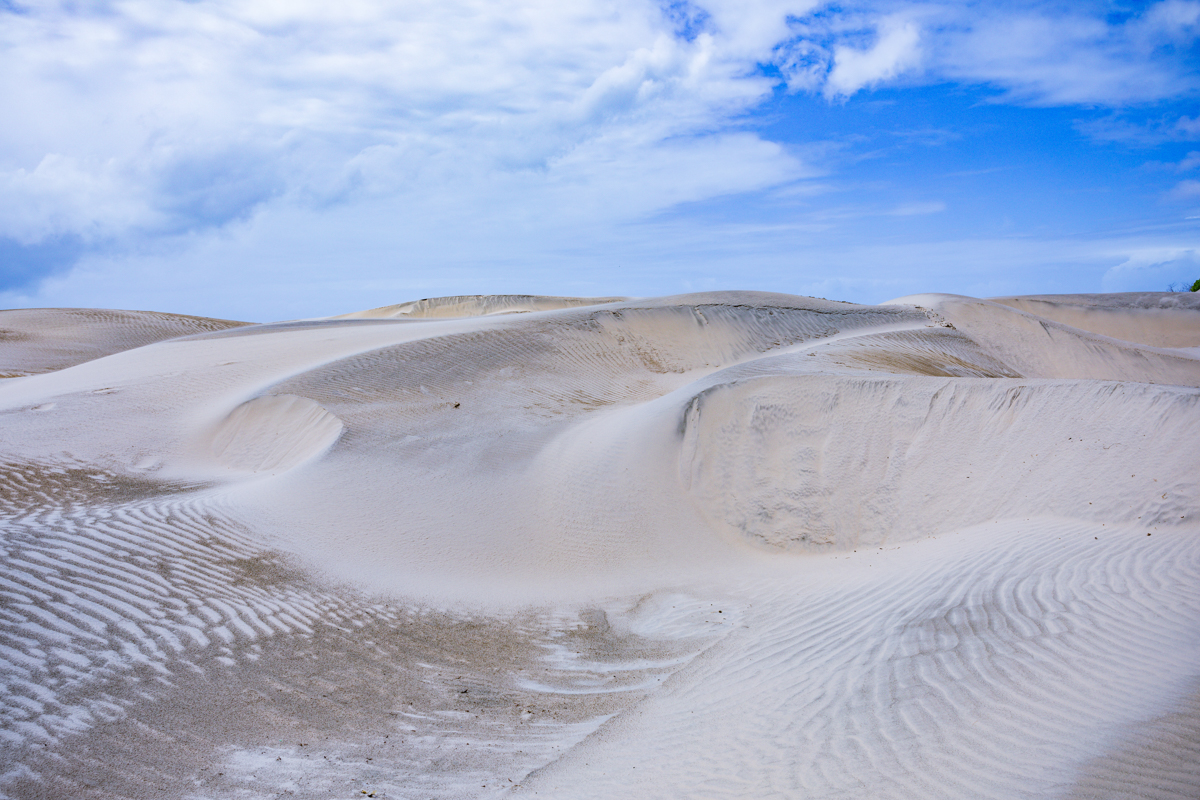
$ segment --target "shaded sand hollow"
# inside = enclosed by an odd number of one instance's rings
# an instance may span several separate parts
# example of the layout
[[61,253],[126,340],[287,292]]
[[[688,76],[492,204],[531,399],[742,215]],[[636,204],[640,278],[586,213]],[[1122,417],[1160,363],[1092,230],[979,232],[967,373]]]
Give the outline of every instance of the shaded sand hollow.
[[1200,295],[1156,294],[974,298],[930,293],[873,307],[752,291],[646,298],[446,297],[311,320],[256,325],[143,312],[52,310],[0,312],[0,455],[0,796],[10,798],[1071,798],[1200,798]]

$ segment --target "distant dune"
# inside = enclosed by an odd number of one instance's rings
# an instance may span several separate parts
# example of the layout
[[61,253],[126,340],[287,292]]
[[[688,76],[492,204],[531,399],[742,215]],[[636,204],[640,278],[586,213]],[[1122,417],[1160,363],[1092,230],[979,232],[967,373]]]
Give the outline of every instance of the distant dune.
[[1200,293],[975,298],[929,293],[869,306],[758,292],[718,292],[651,299],[482,296],[429,299],[319,319],[253,324],[147,312],[65,309],[0,311],[0,798],[471,798],[1200,798]]

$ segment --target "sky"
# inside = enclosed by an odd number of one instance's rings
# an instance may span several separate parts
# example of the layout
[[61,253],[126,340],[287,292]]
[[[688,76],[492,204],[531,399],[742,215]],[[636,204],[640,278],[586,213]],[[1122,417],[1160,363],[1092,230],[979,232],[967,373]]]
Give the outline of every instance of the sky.
[[817,2],[813,0],[320,0],[0,1],[0,306],[146,309],[255,321],[330,315],[426,297],[483,293],[650,296],[723,289],[758,289],[869,303],[930,291],[986,295],[1162,290],[1200,278],[1200,2]]

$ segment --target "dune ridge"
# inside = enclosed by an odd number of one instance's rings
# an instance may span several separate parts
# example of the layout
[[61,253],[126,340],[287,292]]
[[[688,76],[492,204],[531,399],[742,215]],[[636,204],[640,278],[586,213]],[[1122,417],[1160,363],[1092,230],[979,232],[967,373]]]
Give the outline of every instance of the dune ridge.
[[1200,309],[1200,293],[1179,292],[1175,293],[1123,293],[1108,295],[1055,295],[991,298],[992,301],[1082,330],[1155,347],[1200,347],[1200,333],[1195,312]]
[[541,311],[618,302],[628,299],[621,297],[599,298],[584,298],[523,295],[473,295],[430,298],[334,316],[329,319],[387,319],[404,318],[419,319],[468,317]]
[[29,336],[0,339],[0,358],[21,366],[0,387],[0,797],[104,798],[292,796],[317,798],[374,791],[378,797],[1157,797],[1192,798],[1200,788],[1200,668],[1200,415],[1200,304],[1165,294],[993,298],[919,294],[875,307],[753,291],[638,299],[481,296],[423,300],[327,318],[256,325],[150,315],[40,312],[23,317]]

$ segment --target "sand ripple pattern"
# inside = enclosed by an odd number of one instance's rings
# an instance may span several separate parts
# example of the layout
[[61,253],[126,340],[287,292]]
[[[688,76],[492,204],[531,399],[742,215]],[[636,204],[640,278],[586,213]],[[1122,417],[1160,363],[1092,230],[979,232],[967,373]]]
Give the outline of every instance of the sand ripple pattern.
[[[530,794],[594,798],[615,796],[737,798],[871,798],[1194,797],[1200,782],[1200,762],[1190,760],[1200,742],[1194,678],[1200,651],[1200,553],[1193,534],[1147,537],[1143,531],[1035,520],[966,531],[949,551],[934,555],[925,545],[911,545],[906,558],[880,548],[824,561],[820,585],[771,597],[759,587],[747,590],[760,613],[747,613],[741,630],[641,708],[637,719],[615,720],[593,741],[543,773],[528,788]],[[693,742],[689,730],[705,729],[703,742]]]
[[[292,797],[316,797],[366,784],[379,791],[421,791],[426,797],[453,797],[500,782],[509,787],[578,741],[712,644],[711,635],[670,641],[613,632],[604,611],[541,613],[503,619],[372,600],[349,588],[317,584],[280,553],[263,550],[204,487],[143,483],[80,464],[10,464],[0,472],[0,655],[0,797],[161,797],[166,786],[177,796],[240,796],[238,792],[288,789]],[[146,750],[166,747],[172,761],[159,764]]]
[[37,374],[62,369],[111,354],[167,339],[245,326],[249,323],[155,312],[96,309],[20,309],[0,311],[0,378]]

